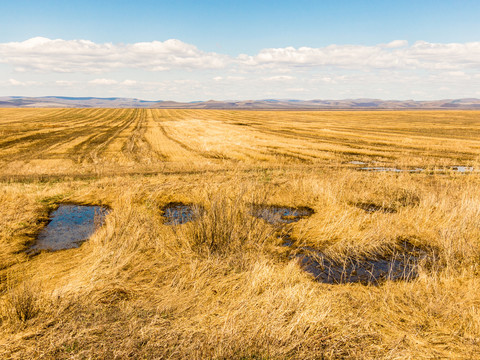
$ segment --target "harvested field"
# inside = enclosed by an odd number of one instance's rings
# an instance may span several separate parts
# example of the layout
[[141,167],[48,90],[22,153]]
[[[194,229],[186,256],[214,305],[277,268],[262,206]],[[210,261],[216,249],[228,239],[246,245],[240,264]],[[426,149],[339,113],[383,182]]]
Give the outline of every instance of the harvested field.
[[[316,359],[361,359],[476,358],[480,348],[480,111],[333,111],[329,112],[117,109],[0,109],[0,358],[65,358]],[[94,205],[111,209],[90,238],[78,247],[64,250],[29,252],[54,210],[61,204]],[[366,171],[361,168],[403,170],[399,171]]]

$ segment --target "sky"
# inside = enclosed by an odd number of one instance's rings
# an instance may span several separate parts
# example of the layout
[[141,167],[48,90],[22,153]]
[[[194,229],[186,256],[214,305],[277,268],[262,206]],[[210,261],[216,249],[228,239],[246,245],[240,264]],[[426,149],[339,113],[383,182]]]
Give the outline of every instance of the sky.
[[85,0],[81,1],[18,0],[2,1],[0,15],[0,96],[73,96],[128,97],[152,100],[198,101],[202,100],[293,99],[336,99],[363,98],[431,100],[436,99],[480,97],[480,2],[476,0],[420,0],[414,1],[368,0],[224,1]]

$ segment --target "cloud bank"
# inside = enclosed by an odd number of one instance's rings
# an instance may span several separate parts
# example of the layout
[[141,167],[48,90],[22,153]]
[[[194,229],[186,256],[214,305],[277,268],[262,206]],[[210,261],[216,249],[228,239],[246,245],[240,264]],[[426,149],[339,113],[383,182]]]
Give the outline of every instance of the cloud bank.
[[[326,66],[343,68],[360,69],[452,69],[471,68],[480,69],[480,42],[457,44],[437,44],[420,41],[408,47],[404,42],[399,41],[384,45],[371,46],[351,45],[332,45],[322,48],[301,47],[297,49],[292,47],[269,49],[262,50],[255,56],[243,55],[239,57],[247,64],[255,66],[276,66],[280,65],[312,67],[322,67]],[[401,45],[399,49],[396,44]]]
[[228,57],[219,54],[202,52],[193,45],[187,44],[179,40],[173,39],[164,41],[142,42],[131,44],[117,44],[107,43],[99,44],[86,40],[67,40],[57,39],[53,40],[41,37],[37,37],[21,42],[0,43],[0,62],[12,65],[16,71],[22,72],[32,70],[37,71],[66,73],[71,72],[98,73],[110,71],[120,68],[144,69],[152,71],[164,71],[176,67],[194,69],[219,68],[224,67]]
[[[41,73],[51,89],[63,90],[67,88],[102,89],[129,89],[140,93],[125,93],[124,95],[142,96],[142,89],[153,95],[156,89],[161,89],[168,94],[188,94],[195,100],[209,96],[221,99],[232,96],[239,98],[252,98],[258,94],[277,97],[302,96],[313,98],[329,97],[338,98],[351,96],[366,97],[382,95],[395,98],[418,96],[443,97],[447,95],[460,97],[467,93],[477,97],[480,78],[480,42],[458,43],[432,43],[421,41],[410,44],[404,40],[394,40],[388,43],[370,46],[364,45],[331,45],[323,47],[301,47],[265,48],[254,54],[231,55],[204,51],[191,44],[175,39],[128,44],[98,43],[87,40],[68,40],[37,37],[22,42],[0,43],[0,65],[9,72],[3,77],[10,79],[0,84],[0,88],[42,87]],[[164,95],[159,91],[157,98]]]
[[173,68],[190,69],[221,69],[233,65],[259,66],[324,67],[333,67],[359,69],[428,69],[432,68],[450,70],[464,68],[480,69],[480,42],[442,44],[419,41],[410,46],[403,40],[396,40],[389,43],[372,46],[354,45],[331,45],[320,48],[303,47],[267,48],[254,55],[243,54],[236,57],[210,52],[201,51],[195,46],[176,39],[128,44],[96,43],[86,40],[66,40],[37,37],[21,42],[0,43],[0,62],[12,65],[16,71],[75,72],[97,73],[106,72],[120,68],[144,69],[150,71],[165,71]]

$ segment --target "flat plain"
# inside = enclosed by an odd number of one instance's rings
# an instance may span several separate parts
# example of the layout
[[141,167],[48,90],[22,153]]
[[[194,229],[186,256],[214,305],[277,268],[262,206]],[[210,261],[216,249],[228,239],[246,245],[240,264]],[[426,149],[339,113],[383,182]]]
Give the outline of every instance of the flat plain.
[[[480,342],[480,111],[277,111],[114,109],[0,109],[0,355],[5,358],[113,359],[117,358],[266,359],[361,359],[478,358]],[[394,253],[421,252],[413,274],[397,281],[324,283],[306,270],[299,257],[307,249],[319,252],[336,264],[387,259]],[[28,252],[52,211],[63,203],[109,206],[110,210],[103,225],[79,248],[57,251]],[[280,227],[252,215],[252,206],[310,208],[314,214]],[[172,203],[191,204],[203,209],[193,221],[170,226],[162,215],[163,206]]]

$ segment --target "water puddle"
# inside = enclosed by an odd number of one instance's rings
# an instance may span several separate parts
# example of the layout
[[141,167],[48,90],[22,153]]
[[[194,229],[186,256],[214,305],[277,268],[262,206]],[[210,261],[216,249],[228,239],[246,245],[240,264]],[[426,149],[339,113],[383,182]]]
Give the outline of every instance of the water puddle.
[[292,223],[311,216],[314,212],[314,210],[308,207],[286,207],[271,205],[252,205],[252,215],[256,217],[264,220],[268,223],[274,225],[287,224]]
[[360,171],[377,172],[394,172],[399,173],[404,172],[415,173],[424,171],[425,170],[421,168],[407,169],[392,168],[386,167],[362,167],[357,169]]
[[472,172],[474,171],[474,169],[473,167],[461,166],[455,166],[450,168],[451,170],[456,171],[461,173]]
[[[278,238],[281,242],[280,246],[294,248],[294,254],[303,269],[314,276],[317,281],[328,284],[359,283],[367,285],[378,285],[387,280],[397,281],[401,280],[406,281],[416,278],[418,274],[418,263],[427,257],[427,253],[407,242],[403,242],[391,256],[375,256],[371,258],[359,259],[352,259],[342,262],[338,262],[326,256],[320,251],[307,247],[295,247],[295,241],[291,235],[291,229],[286,225],[310,216],[314,213],[313,209],[306,207],[286,207],[271,205],[252,205],[252,215],[278,227]],[[370,213],[374,212],[395,213],[396,209],[366,202],[361,202],[354,205]]]
[[402,244],[402,250],[396,252],[390,256],[380,256],[369,259],[351,259],[344,262],[336,262],[318,251],[307,247],[301,249],[304,253],[295,255],[299,260],[301,267],[307,272],[313,275],[317,281],[329,284],[360,283],[366,285],[378,285],[388,280],[395,281],[406,281],[414,279],[418,276],[418,263],[427,257],[426,252],[409,244]]
[[[409,173],[419,173],[427,171],[426,169],[422,168],[403,169],[392,167],[361,167],[356,169],[359,171],[374,172],[391,172],[400,173],[404,172]],[[474,167],[466,166],[449,166],[451,167],[435,169],[428,170],[429,173],[445,173],[448,171],[452,171],[460,173],[466,173],[475,172]],[[360,165],[358,161],[358,165]],[[349,162],[352,163],[354,162]]]
[[289,233],[281,233],[283,234],[279,234],[277,237],[278,240],[281,241],[281,246],[284,247],[289,247],[293,246],[294,242],[294,240]]
[[36,242],[29,250],[30,253],[46,250],[54,251],[78,247],[94,233],[97,228],[101,227],[104,223],[105,216],[110,212],[108,208],[100,206],[89,206],[69,204],[62,204],[51,214],[49,223],[41,230],[37,237]]
[[361,203],[354,203],[353,205],[369,213],[381,212],[382,213],[389,213],[389,214],[398,212],[397,211],[397,210],[393,208],[375,204],[376,203],[363,202],[359,202]]
[[171,202],[166,205],[162,208],[163,216],[167,219],[163,224],[170,225],[178,225],[186,223],[194,220],[201,214],[202,208],[197,205],[191,204],[186,204],[178,202]]

